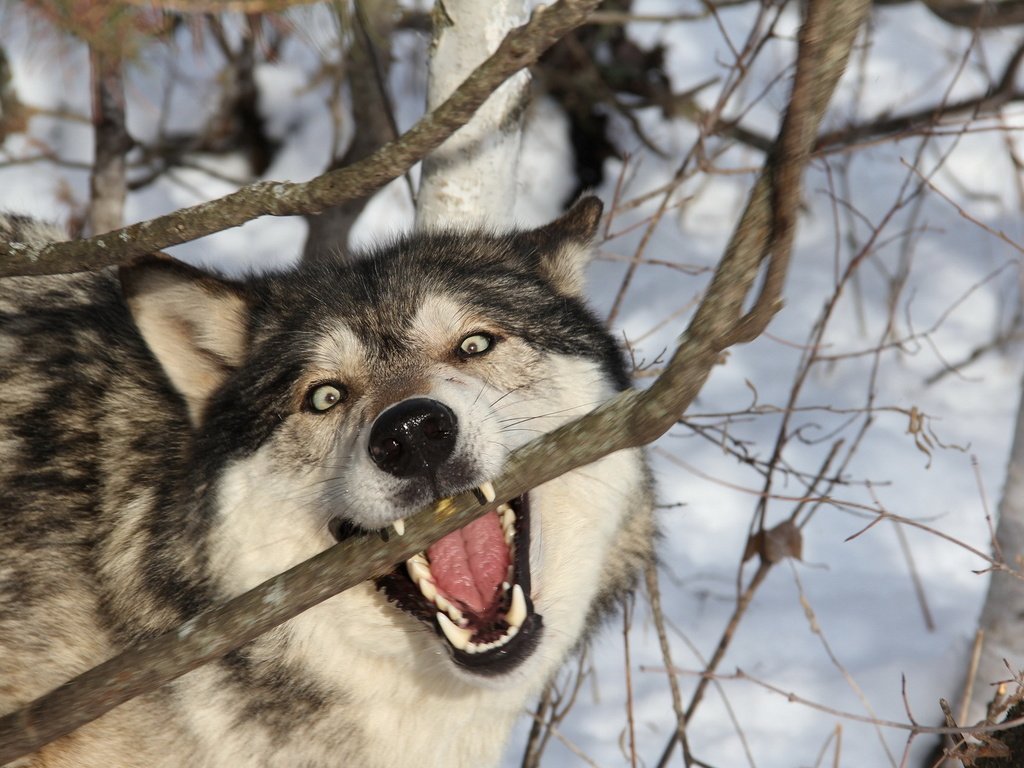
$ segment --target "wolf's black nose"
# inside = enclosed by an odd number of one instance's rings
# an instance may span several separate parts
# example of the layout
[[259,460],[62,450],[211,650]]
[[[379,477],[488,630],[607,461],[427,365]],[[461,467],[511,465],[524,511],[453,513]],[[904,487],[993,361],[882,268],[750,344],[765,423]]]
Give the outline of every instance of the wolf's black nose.
[[453,453],[457,435],[457,419],[452,410],[439,401],[427,398],[412,398],[393,405],[380,414],[372,426],[369,439],[369,452],[372,459],[382,470],[399,477],[433,474],[438,466]]

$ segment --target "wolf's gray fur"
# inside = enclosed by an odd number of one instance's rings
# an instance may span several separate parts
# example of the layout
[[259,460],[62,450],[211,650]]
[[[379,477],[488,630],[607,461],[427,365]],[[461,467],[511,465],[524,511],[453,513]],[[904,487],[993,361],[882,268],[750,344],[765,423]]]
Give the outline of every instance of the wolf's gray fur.
[[[581,278],[601,206],[591,197],[545,228],[504,234],[447,231],[416,235],[347,262],[307,264],[285,273],[229,281],[156,256],[114,272],[0,280],[0,713],[12,710],[141,639],[170,630],[205,608],[254,586],[345,537],[391,526],[426,502],[483,485],[498,474],[509,451],[585,412],[628,384],[620,350],[581,302]],[[114,711],[24,760],[28,766],[485,766],[496,762],[511,725],[568,654],[627,589],[650,554],[653,531],[649,482],[641,452],[629,449],[561,477],[512,502],[516,517],[492,515],[454,549],[498,562],[493,566],[432,550],[430,560],[406,567],[333,598],[223,659]],[[0,218],[0,239],[53,238],[53,231],[20,217]],[[469,578],[474,599],[454,584]]]

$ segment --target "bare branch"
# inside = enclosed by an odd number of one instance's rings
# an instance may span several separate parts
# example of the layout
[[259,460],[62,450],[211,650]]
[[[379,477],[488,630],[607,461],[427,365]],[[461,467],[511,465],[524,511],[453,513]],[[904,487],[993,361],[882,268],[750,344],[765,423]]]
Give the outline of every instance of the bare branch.
[[567,32],[583,23],[600,0],[560,0],[551,6],[537,9],[527,23],[509,32],[498,48],[440,107],[418,121],[408,132],[359,163],[324,174],[306,183],[262,182],[252,184],[224,197],[88,239],[33,248],[20,244],[0,246],[0,276],[63,273],[101,268],[227,229],[264,215],[286,216],[321,212],[331,206],[369,194],[406,171],[468,121],[489,96],[508,77],[536,61],[543,52]]
[[897,138],[918,133],[944,119],[965,116],[969,119],[996,112],[1008,104],[1024,99],[1024,91],[1016,87],[1016,77],[1024,56],[1024,44],[1021,44],[1009,57],[998,82],[994,82],[984,93],[955,101],[947,101],[905,114],[880,118],[870,122],[823,133],[817,140],[816,151],[822,153],[832,152],[858,142],[872,140],[882,137]]

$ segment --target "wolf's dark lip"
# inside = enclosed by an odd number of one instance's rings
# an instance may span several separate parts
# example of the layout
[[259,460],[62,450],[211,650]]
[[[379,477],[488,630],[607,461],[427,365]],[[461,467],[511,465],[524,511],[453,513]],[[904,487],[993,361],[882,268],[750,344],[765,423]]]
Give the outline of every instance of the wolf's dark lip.
[[[534,611],[531,595],[531,580],[529,556],[530,530],[529,496],[525,494],[507,502],[515,516],[511,547],[511,579],[502,585],[502,593],[484,616],[474,614],[463,605],[453,606],[433,588],[433,581],[426,558],[421,555],[397,567],[391,572],[374,580],[375,584],[395,606],[432,627],[445,644],[454,662],[468,671],[483,675],[496,675],[510,671],[523,662],[537,646],[543,626],[542,617]],[[336,519],[329,524],[330,531],[339,541],[365,531],[349,523]],[[417,583],[410,575],[413,560],[419,560],[417,581],[426,577],[429,584]]]

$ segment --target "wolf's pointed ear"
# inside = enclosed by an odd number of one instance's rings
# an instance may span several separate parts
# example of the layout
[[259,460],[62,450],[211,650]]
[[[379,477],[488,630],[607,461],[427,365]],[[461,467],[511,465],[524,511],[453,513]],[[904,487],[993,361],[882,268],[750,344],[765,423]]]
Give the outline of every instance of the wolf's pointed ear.
[[124,298],[141,336],[168,376],[172,384],[185,398],[192,424],[198,424],[207,400],[233,369],[240,365],[245,355],[247,338],[246,303],[238,286],[165,256],[151,256],[119,269],[119,274]]
[[597,197],[587,196],[580,199],[564,214],[556,220],[529,233],[531,239],[538,249],[540,257],[540,268],[543,276],[550,281],[559,292],[572,296],[580,296],[584,289],[584,271],[592,256],[592,247],[603,210],[603,204]]

